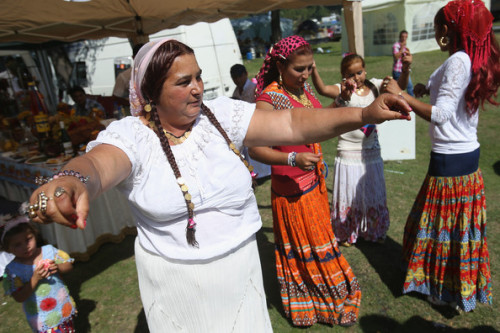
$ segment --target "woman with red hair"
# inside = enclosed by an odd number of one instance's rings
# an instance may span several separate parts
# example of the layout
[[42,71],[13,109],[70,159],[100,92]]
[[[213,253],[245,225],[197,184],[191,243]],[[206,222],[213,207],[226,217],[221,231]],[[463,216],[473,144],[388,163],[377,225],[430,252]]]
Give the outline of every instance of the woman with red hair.
[[430,302],[439,305],[449,304],[458,310],[469,311],[474,309],[477,302],[492,304],[491,277],[486,232],[486,208],[482,173],[478,166],[480,150],[477,137],[478,109],[486,101],[498,105],[494,100],[500,83],[499,48],[492,30],[493,17],[481,1],[455,0],[440,9],[435,17],[435,38],[442,51],[449,53],[449,57],[431,76],[427,85],[415,85],[415,94],[418,98],[427,92],[430,96],[430,104],[419,101],[404,92],[391,81],[388,86],[389,91],[402,95],[409,103],[415,113],[430,122],[430,133],[432,144],[431,158],[428,173],[407,219],[403,242],[403,258],[406,268],[406,274],[403,293],[414,291],[427,295]]

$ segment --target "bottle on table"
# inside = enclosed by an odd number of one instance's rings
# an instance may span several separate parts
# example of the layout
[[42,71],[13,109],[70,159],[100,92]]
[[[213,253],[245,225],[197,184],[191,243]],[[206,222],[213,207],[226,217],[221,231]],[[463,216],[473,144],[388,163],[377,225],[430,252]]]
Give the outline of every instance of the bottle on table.
[[48,119],[48,111],[43,98],[42,94],[39,92],[35,82],[33,81],[28,83],[28,90],[30,102],[30,108],[33,115],[36,127],[39,144],[39,151],[44,152],[47,142],[49,138],[50,127]]
[[20,142],[20,150],[25,152],[36,151],[38,146],[38,140],[33,134],[31,130],[24,120],[20,123],[23,133],[23,135]]
[[65,156],[73,156],[74,154],[73,145],[71,141],[70,137],[65,127],[64,121],[60,121],[59,123],[60,129],[60,137],[61,145],[63,149],[63,152]]

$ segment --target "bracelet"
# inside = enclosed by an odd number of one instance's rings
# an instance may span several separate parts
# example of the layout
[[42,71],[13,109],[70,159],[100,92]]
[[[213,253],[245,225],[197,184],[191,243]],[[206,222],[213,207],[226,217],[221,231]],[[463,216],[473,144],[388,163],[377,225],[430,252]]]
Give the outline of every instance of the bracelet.
[[346,101],[342,98],[340,94],[339,94],[335,100],[335,102],[336,106],[340,106],[344,107],[347,106],[347,101]]
[[35,178],[35,183],[38,185],[42,185],[47,183],[55,179],[65,176],[70,176],[78,178],[82,183],[86,184],[90,178],[89,176],[82,176],[79,172],[71,170],[65,170],[59,172],[55,174],[51,177],[43,177],[43,176]]
[[296,167],[296,158],[297,152],[290,152],[288,155],[288,165],[294,167]]

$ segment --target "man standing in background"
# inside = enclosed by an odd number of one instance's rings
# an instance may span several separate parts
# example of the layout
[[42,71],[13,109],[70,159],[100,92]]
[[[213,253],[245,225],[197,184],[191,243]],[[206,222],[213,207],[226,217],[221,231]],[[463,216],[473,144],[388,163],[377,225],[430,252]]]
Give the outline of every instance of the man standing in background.
[[[395,80],[399,78],[402,72],[403,68],[404,57],[410,52],[406,46],[406,42],[408,37],[408,33],[405,29],[399,32],[399,40],[393,44],[392,50],[394,62],[393,65],[393,70],[392,75]],[[408,79],[407,91],[409,95],[414,96],[413,91],[413,85],[409,74]],[[406,70],[411,72],[411,68],[409,66]]]
[[[129,88],[130,80],[131,76],[132,66],[117,75],[115,83],[112,94],[113,96],[123,98],[127,100],[129,99]],[[144,44],[141,43],[134,46],[133,51],[132,58],[134,59],[137,53]]]
[[249,80],[247,71],[244,65],[236,64],[231,67],[230,72],[231,77],[236,86],[232,96],[233,99],[241,100],[252,103],[255,103],[255,90],[256,84]]

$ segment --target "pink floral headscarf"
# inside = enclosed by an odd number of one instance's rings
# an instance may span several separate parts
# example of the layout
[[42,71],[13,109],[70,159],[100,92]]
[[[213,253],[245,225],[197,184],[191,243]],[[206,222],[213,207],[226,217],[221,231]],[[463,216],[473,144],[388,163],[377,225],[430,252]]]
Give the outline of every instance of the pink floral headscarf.
[[131,114],[134,116],[140,116],[144,106],[150,102],[146,101],[142,95],[141,88],[141,84],[152,57],[158,48],[166,42],[174,39],[170,38],[167,38],[156,41],[149,42],[143,46],[141,48],[134,59],[134,62],[131,75],[129,92],[130,108]]
[[256,96],[260,95],[260,94],[264,88],[264,77],[271,67],[272,63],[277,61],[275,60],[279,58],[286,60],[295,50],[304,45],[310,45],[305,39],[301,37],[296,35],[292,35],[281,40],[271,47],[268,52],[266,56],[263,64],[259,72],[256,77],[257,79]]

